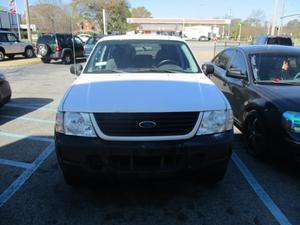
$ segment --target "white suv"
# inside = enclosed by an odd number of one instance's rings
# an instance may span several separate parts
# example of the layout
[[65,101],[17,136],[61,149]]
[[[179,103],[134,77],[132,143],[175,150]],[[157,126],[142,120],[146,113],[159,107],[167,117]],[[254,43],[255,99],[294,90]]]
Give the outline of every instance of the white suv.
[[215,182],[223,178],[231,153],[231,144],[233,137],[232,127],[233,123],[231,107],[222,93],[201,71],[194,57],[187,44],[180,39],[170,37],[110,36],[102,39],[96,44],[84,68],[80,65],[71,67],[71,72],[80,75],[67,92],[62,100],[58,109],[55,131],[55,140],[57,157],[67,183],[74,184],[84,177],[85,172],[114,175],[123,174],[139,175],[152,174],[171,174],[187,171],[202,171],[210,180]]
[[1,31],[0,32],[0,61],[4,60],[5,56],[6,56],[11,59],[13,59],[15,55],[23,55],[27,58],[32,58],[34,55],[34,50],[32,44],[29,42],[23,42],[19,41],[17,37],[13,32]]

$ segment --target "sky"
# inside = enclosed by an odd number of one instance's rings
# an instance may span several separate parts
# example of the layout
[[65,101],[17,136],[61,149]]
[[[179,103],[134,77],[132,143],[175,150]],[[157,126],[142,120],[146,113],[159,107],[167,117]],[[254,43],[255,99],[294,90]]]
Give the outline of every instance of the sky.
[[[261,10],[265,11],[266,19],[271,20],[273,14],[274,0],[205,0],[129,0],[130,7],[144,6],[151,12],[153,17],[166,18],[184,18],[207,19],[217,17],[222,17],[231,13],[233,18],[239,18],[246,19],[250,15],[253,10]],[[300,4],[299,0],[286,0],[286,15],[300,13]],[[24,0],[16,0],[17,6],[18,11],[22,13],[24,10]],[[8,6],[9,0],[0,0],[0,5]],[[281,15],[282,1],[283,0],[279,0],[279,15]],[[29,4],[34,4],[38,0],[29,0]],[[64,3],[70,2],[70,0],[60,0]],[[294,19],[298,17],[294,17],[290,19]]]

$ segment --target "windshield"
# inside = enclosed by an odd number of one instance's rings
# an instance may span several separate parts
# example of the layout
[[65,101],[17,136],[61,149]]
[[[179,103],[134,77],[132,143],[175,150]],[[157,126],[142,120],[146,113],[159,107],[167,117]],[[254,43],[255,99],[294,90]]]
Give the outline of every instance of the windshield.
[[250,55],[250,60],[253,73],[255,81],[259,82],[270,83],[285,83],[300,84],[300,54],[295,55],[289,54],[277,54],[263,53],[261,54],[256,54]]
[[106,41],[98,44],[88,62],[84,72],[87,73],[92,73],[137,72],[165,72],[198,73],[200,70],[191,52],[185,43],[174,41],[150,40],[128,40],[122,41],[116,40],[118,41]]
[[266,44],[275,45],[279,45],[292,46],[293,44],[290,38],[278,37],[272,37],[268,38],[268,43]]

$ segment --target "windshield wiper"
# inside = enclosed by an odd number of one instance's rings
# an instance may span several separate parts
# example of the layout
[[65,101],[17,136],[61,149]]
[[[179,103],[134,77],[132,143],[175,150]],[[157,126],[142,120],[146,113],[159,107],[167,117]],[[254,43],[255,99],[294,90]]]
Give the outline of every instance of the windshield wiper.
[[107,69],[99,71],[101,73],[124,73],[124,71],[123,70],[111,69]]
[[182,72],[185,73],[185,71],[174,70],[160,69],[154,68],[150,68],[152,69],[143,69],[130,71],[130,72],[137,73],[141,72],[142,73],[178,73]]

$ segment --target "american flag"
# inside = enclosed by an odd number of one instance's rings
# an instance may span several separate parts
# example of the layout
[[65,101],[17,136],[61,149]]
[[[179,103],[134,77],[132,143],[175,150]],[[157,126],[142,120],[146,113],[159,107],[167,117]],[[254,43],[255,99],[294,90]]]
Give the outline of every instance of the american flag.
[[16,6],[15,5],[15,0],[10,0],[9,2],[9,6],[12,7]]
[[9,11],[10,14],[16,14],[16,10],[13,8],[12,7]]

